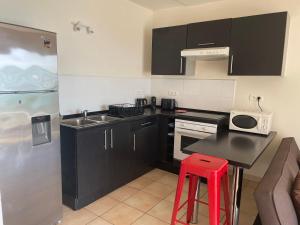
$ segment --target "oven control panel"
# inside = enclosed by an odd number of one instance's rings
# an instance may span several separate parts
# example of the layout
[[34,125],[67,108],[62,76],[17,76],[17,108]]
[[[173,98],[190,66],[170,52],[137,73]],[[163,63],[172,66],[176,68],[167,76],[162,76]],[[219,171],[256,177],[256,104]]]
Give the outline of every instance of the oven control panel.
[[175,129],[183,129],[195,131],[201,132],[212,133],[217,133],[217,128],[218,128],[217,124],[212,124],[199,122],[183,120],[176,119],[175,122]]

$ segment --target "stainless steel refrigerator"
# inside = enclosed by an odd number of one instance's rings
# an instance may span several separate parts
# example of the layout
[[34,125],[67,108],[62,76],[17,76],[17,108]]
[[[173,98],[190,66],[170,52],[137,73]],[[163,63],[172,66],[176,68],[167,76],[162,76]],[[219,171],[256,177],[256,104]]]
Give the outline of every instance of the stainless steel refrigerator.
[[60,148],[59,115],[56,36],[56,34],[49,32],[8,24],[0,23],[0,190],[3,219],[4,225],[54,225],[62,218],[61,175]]

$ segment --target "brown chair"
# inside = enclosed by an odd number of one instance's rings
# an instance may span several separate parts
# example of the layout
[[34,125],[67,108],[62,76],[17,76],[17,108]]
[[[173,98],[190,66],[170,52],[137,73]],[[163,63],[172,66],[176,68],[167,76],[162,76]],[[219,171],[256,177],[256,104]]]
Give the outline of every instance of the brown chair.
[[300,154],[299,149],[294,138],[284,138],[281,143],[268,169],[257,188],[254,194],[258,210],[259,217],[255,222],[256,225],[260,224],[265,225],[298,225],[297,217],[290,194],[295,178],[299,171],[298,160],[299,162]]

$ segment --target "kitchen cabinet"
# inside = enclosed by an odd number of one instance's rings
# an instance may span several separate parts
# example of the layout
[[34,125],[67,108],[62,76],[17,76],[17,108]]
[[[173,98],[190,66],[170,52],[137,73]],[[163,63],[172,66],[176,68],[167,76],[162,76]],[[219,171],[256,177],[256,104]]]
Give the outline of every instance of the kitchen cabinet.
[[130,131],[131,139],[131,159],[132,161],[130,170],[132,179],[138,177],[151,170],[158,159],[158,125],[157,118],[153,117],[154,118],[149,118],[136,121],[131,124],[131,133]]
[[127,183],[128,180],[126,172],[130,164],[128,157],[129,145],[129,124],[125,123],[121,123],[108,126],[97,126],[78,130],[67,127],[61,126],[61,135],[62,175],[63,197],[64,204],[68,205],[74,209],[79,209],[87,205],[117,188]]
[[108,134],[108,138],[109,146],[108,144],[109,155],[108,162],[110,170],[108,179],[110,182],[110,190],[113,190],[127,183],[128,181],[127,172],[130,167],[130,160],[129,156],[130,152],[129,145],[129,123],[119,123],[121,124],[116,124],[109,127],[106,130]]
[[231,25],[232,19],[221,19],[223,20],[218,20],[202,22],[189,24],[188,27],[187,44],[187,48],[193,49],[194,48],[198,48],[219,47],[223,47],[230,46],[230,39]]
[[77,205],[84,205],[108,192],[110,187],[110,182],[102,182],[105,181],[110,181],[109,177],[110,169],[109,158],[109,154],[107,140],[105,140],[105,132],[107,132],[105,128],[96,128],[84,130],[77,134],[77,155],[76,159],[77,169]]
[[232,23],[231,38],[231,45],[229,65],[229,75],[281,75],[283,67],[285,42],[287,22],[287,12],[283,12],[281,13],[277,13],[253,16],[239,18],[233,19]]
[[158,148],[157,144],[158,132],[158,125],[156,116],[143,119],[109,124],[81,129],[75,129],[61,125],[61,148],[62,170],[63,203],[74,209],[79,209],[93,202],[103,196],[151,170],[158,159]]
[[162,28],[153,29],[152,50],[152,75],[183,75],[185,72],[185,58],[181,58],[181,50],[186,49],[187,25],[181,25],[183,26],[178,26]]

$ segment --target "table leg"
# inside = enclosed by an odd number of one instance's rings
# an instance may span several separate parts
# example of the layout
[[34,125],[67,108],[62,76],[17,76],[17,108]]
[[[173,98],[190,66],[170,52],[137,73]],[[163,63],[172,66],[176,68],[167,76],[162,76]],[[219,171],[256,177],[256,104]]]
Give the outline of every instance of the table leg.
[[[194,205],[194,209],[192,218],[191,223],[192,224],[197,224],[198,222],[198,216],[199,208],[199,204],[197,201]],[[200,198],[200,188],[201,180],[199,177],[198,181],[196,194],[195,199],[199,200]]]
[[232,221],[231,224],[234,225],[238,225],[239,221],[239,215],[241,199],[242,188],[243,176],[243,168],[237,166],[233,166],[233,184],[232,189],[233,187],[232,196],[232,213],[231,217]]

